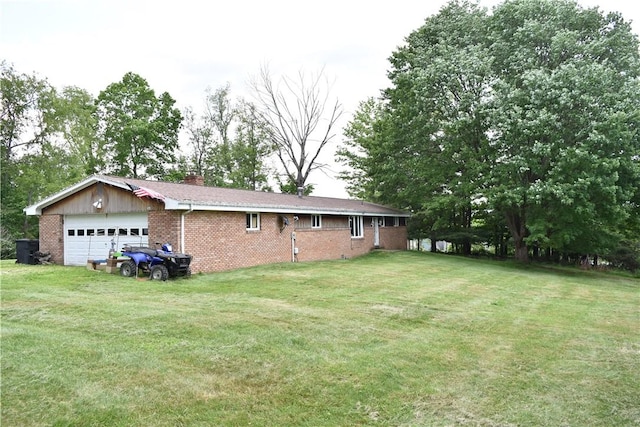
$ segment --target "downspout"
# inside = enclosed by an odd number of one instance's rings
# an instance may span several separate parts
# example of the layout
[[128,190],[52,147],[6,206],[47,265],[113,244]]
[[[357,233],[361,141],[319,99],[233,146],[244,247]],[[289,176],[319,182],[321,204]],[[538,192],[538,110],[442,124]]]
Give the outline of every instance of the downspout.
[[296,232],[294,231],[292,232],[291,233],[291,262],[294,263],[296,262],[296,253],[295,249],[296,245]]
[[193,210],[192,204],[189,205],[189,210],[182,213],[181,216],[181,229],[180,234],[181,232],[180,241],[180,252],[185,253],[186,253],[185,248],[185,216],[194,211]]

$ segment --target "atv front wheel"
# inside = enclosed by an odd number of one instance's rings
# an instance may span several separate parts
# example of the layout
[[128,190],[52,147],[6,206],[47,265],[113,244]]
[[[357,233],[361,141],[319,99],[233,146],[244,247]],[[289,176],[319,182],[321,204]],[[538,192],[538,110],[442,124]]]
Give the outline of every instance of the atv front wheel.
[[122,263],[120,269],[120,274],[125,277],[131,277],[136,275],[137,266],[133,260],[127,260]]
[[164,265],[160,264],[152,267],[150,271],[150,280],[158,280],[165,281],[167,280],[169,275],[168,270]]

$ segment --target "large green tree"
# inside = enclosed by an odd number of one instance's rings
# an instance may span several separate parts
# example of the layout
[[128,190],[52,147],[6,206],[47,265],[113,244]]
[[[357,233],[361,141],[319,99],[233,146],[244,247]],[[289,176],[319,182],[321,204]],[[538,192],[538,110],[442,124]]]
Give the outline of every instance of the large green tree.
[[230,87],[228,84],[213,91],[207,90],[203,112],[197,113],[190,107],[185,110],[185,127],[188,137],[187,143],[190,150],[186,158],[191,170],[203,177],[206,184],[215,186],[259,190],[265,190],[269,188],[268,182],[272,171],[267,166],[267,160],[274,151],[269,141],[266,124],[263,122],[254,105],[241,99],[237,100],[232,99]]
[[[432,231],[437,232],[433,237],[453,241],[463,253],[469,254],[474,237],[472,227],[474,210],[473,203],[482,197],[479,180],[487,144],[485,106],[490,78],[490,56],[483,42],[488,19],[484,10],[473,4],[452,2],[408,38],[408,49],[398,51],[392,58],[393,70],[389,76],[399,84],[387,91],[391,108],[402,113],[393,115],[395,140],[412,147],[413,154],[411,168],[418,171],[422,189],[428,196],[422,193],[420,210],[433,222]],[[408,125],[403,119],[409,115],[415,118]],[[415,189],[411,193],[413,200],[421,196]],[[412,179],[409,184],[410,188],[415,188],[416,179]],[[407,95],[413,101],[405,105]]]
[[232,129],[232,125],[237,116],[237,110],[231,97],[230,84],[226,85],[212,91],[208,89],[206,97],[204,119],[205,129],[209,129],[213,144],[210,144],[210,148],[206,153],[208,170],[205,176],[205,180],[213,185],[225,187],[229,186],[234,187],[231,176],[234,169],[232,155],[231,141],[230,134]]
[[229,175],[233,187],[254,190],[266,191],[270,190],[269,180],[273,172],[268,166],[267,161],[274,151],[269,139],[268,129],[257,112],[255,105],[241,100],[236,110],[237,123],[234,138],[230,148],[230,157],[233,167]]
[[95,140],[94,100],[86,91],[73,87],[65,87],[59,92],[44,79],[36,75],[20,73],[7,63],[3,61],[0,93],[2,100],[0,114],[0,132],[2,155],[0,159],[1,183],[1,217],[3,246],[2,256],[9,254],[15,238],[37,236],[37,219],[26,217],[23,212],[24,207],[75,182],[93,169],[90,143]]
[[489,158],[493,166],[485,169],[488,183],[486,194],[496,209],[503,212],[515,243],[517,259],[526,260],[529,244],[549,246],[565,251],[584,253],[602,252],[616,240],[629,213],[628,202],[638,186],[637,174],[640,137],[638,133],[640,100],[638,38],[619,14],[602,15],[597,9],[583,9],[571,1],[545,1],[515,0],[506,2],[494,10],[488,40],[493,58],[492,99],[489,108],[491,128]]
[[407,44],[393,53],[389,75],[392,85],[384,94],[383,132],[353,140],[366,156],[382,159],[381,151],[388,154],[387,162],[351,162],[379,193],[380,201],[398,204],[400,194],[407,205],[435,227],[443,217],[449,218],[448,228],[467,235],[467,245],[474,237],[473,229],[490,218],[494,227],[498,213],[511,233],[517,259],[527,260],[531,244],[566,252],[589,253],[606,251],[625,231],[633,214],[637,214],[639,136],[638,132],[640,99],[638,39],[619,14],[602,15],[597,9],[584,9],[572,0],[509,0],[497,6],[491,14],[472,2],[452,1],[407,38]]
[[[351,178],[350,189],[366,189],[370,198],[416,212],[411,229],[427,233],[433,239],[447,239],[457,244],[461,252],[469,253],[474,238],[471,226],[473,219],[473,201],[478,198],[478,190],[470,178],[477,176],[480,160],[478,155],[487,144],[484,106],[489,78],[489,66],[483,37],[487,22],[485,11],[473,5],[452,3],[435,16],[427,20],[425,25],[408,37],[406,47],[394,53],[391,59],[394,68],[389,74],[394,86],[386,90],[384,99],[378,102],[370,100],[360,106],[359,110],[345,130],[347,140],[344,148],[338,152],[339,159],[351,166],[345,178]],[[448,61],[432,59],[446,57]]]
[[[377,179],[376,173],[381,171],[381,175],[385,175],[385,167],[393,167],[387,153],[392,150],[386,149],[385,144],[390,140],[385,132],[385,120],[388,116],[383,102],[378,99],[371,97],[360,103],[352,119],[347,125],[344,130],[345,139],[336,152],[336,160],[348,167],[338,176],[347,183],[346,190],[351,197],[359,199],[376,201],[382,198],[388,202],[390,196],[398,193],[392,192],[381,195],[381,187],[384,183],[381,179]],[[406,203],[411,201],[406,200],[395,203]]]
[[174,107],[175,101],[166,91],[157,97],[144,78],[134,73],[129,72],[118,82],[111,84],[99,94],[97,101],[97,110],[100,136],[103,146],[101,147],[107,155],[105,167],[106,172],[124,176],[161,178],[176,160],[176,152],[178,148],[178,135],[182,119],[179,109]]
[[64,87],[59,93],[57,104],[57,112],[63,118],[60,133],[59,142],[76,161],[73,165],[69,165],[66,167],[75,167],[79,176],[94,174],[103,171],[105,158],[97,133],[97,119],[95,98],[85,90],[77,87]]

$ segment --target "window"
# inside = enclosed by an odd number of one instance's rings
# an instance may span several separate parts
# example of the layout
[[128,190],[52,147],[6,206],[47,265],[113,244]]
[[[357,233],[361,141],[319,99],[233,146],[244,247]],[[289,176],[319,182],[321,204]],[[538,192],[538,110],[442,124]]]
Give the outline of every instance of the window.
[[259,230],[260,228],[260,220],[259,213],[247,213],[246,216],[246,229],[249,230]]
[[400,225],[400,218],[398,217],[394,217],[394,226],[397,227]]
[[78,229],[77,231],[77,235],[80,236],[85,236],[85,230],[83,229]]
[[312,215],[311,218],[312,228],[321,228],[321,226],[322,220],[321,215]]
[[75,230],[73,229],[69,229],[68,232],[68,236],[75,236]]
[[359,238],[363,237],[363,220],[362,216],[350,216],[349,219],[349,225],[351,233],[352,238]]
[[125,228],[119,228],[118,231],[118,235],[121,236],[126,236],[127,234],[127,229]]
[[116,229],[114,228],[109,228],[107,231],[107,235],[110,236],[115,236],[116,234]]
[[140,231],[139,228],[131,228],[130,231],[130,235],[133,236],[138,236],[140,235]]

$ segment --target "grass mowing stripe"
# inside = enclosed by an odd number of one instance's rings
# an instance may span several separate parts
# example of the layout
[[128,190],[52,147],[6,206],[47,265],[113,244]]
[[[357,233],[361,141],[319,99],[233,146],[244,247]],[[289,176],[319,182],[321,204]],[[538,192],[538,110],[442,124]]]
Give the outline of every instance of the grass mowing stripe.
[[638,317],[640,283],[636,278],[573,270],[534,267],[421,253],[380,251],[358,259],[329,262],[271,265],[166,282],[128,279],[78,268],[2,264],[2,421],[7,425],[167,425],[313,425],[635,425],[640,423],[640,391]]

